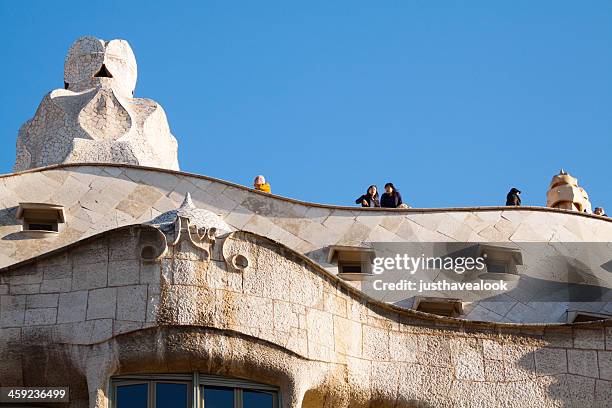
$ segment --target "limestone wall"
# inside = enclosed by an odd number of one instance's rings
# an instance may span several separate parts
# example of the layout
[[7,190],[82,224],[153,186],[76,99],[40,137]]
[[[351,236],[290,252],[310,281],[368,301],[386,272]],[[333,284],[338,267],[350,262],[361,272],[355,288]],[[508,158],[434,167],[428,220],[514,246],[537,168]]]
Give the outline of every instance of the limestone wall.
[[[158,262],[140,261],[142,243],[160,245],[151,227],[132,227],[111,232],[29,263],[0,271],[0,385],[65,385],[68,378],[75,390],[72,406],[107,407],[107,384],[110,375],[140,372],[185,372],[196,371],[244,378],[280,386],[284,407],[398,407],[425,406],[440,407],[473,406],[606,407],[612,403],[612,322],[569,325],[520,325],[481,323],[439,318],[374,302],[292,250],[260,236],[242,232],[204,248],[183,237],[160,254]],[[250,261],[246,270],[235,269],[225,261],[238,253]]]

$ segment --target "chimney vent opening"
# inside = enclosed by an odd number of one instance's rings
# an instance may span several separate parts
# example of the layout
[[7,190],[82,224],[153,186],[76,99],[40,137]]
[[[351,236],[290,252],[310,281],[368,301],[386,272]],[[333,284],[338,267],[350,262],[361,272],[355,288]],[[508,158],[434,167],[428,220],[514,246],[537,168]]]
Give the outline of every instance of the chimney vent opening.
[[96,77],[102,77],[111,78],[113,77],[106,67],[105,64],[103,64],[99,71],[93,76]]

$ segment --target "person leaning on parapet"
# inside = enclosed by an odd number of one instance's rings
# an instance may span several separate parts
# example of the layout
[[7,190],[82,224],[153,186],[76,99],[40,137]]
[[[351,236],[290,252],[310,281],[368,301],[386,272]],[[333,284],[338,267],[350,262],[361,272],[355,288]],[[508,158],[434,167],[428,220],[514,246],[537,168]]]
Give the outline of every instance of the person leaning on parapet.
[[507,195],[506,206],[521,206],[521,199],[520,197],[521,191],[515,188],[512,188]]
[[269,183],[266,183],[265,177],[263,175],[259,175],[255,177],[254,182],[254,189],[268,193],[271,193],[271,187]]
[[594,210],[593,214],[605,217],[607,217],[607,214],[605,214],[605,211],[603,207],[596,207]]
[[356,204],[361,204],[362,207],[380,207],[379,197],[376,185],[371,185],[367,190],[366,194],[362,195],[356,200]]
[[386,208],[397,208],[403,205],[402,198],[400,192],[396,189],[392,183],[386,183],[384,189],[385,187],[385,193],[382,194],[380,202],[380,206]]

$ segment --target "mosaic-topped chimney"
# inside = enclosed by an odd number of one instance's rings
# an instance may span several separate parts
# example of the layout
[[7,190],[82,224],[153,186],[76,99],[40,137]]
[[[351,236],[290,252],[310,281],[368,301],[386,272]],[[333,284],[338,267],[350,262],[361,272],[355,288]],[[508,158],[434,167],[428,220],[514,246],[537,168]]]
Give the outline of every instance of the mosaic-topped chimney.
[[79,39],[69,48],[64,67],[64,89],[53,90],[43,98],[33,118],[24,123],[20,129],[17,142],[17,155],[14,170],[18,171],[62,163],[120,163],[178,170],[177,141],[170,131],[164,110],[153,100],[133,97],[137,76],[137,66],[133,52],[127,41],[118,39],[107,41],[88,36]]

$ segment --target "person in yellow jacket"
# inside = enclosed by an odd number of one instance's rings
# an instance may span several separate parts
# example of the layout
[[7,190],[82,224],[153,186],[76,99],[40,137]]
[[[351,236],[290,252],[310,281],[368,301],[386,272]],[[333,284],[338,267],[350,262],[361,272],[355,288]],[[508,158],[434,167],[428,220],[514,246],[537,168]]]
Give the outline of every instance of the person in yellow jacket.
[[254,189],[268,193],[271,193],[271,188],[269,183],[266,183],[265,178],[263,175],[259,175],[255,177],[254,182]]

